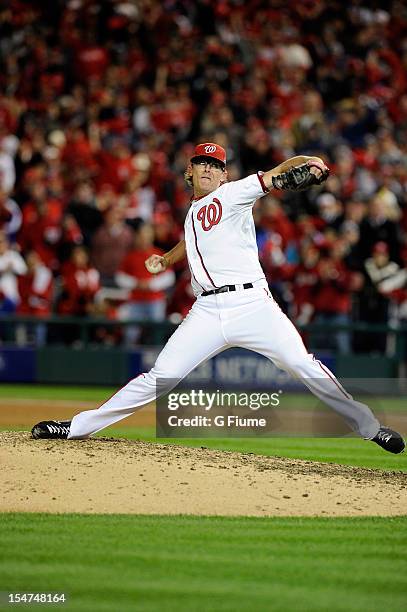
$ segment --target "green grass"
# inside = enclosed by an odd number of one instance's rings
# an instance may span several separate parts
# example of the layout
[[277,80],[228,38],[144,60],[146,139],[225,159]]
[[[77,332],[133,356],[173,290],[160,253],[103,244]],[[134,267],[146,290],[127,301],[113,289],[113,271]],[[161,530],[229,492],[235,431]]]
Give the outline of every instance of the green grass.
[[0,398],[40,399],[53,400],[91,401],[99,402],[105,400],[113,394],[119,387],[85,386],[73,386],[18,384],[19,385],[7,384],[0,384]]
[[1,542],[0,591],[63,591],[69,596],[69,602],[58,609],[96,612],[149,611],[318,612],[401,611],[407,608],[406,556],[407,534],[407,518],[306,519],[302,518],[229,518],[104,515],[92,516],[70,515],[2,514],[0,533]]
[[208,448],[223,450],[300,459],[335,463],[386,470],[396,470],[407,471],[407,454],[393,455],[382,450],[375,444],[356,438],[250,438],[242,439],[235,438],[223,439],[219,438],[205,439],[156,439],[155,434],[155,429],[151,427],[135,427],[119,429],[115,427],[106,429],[98,434],[103,437],[119,437],[196,447],[204,446]]
[[[82,401],[93,401],[98,404],[107,399],[118,390],[118,387],[88,386],[35,385],[29,384],[21,384],[17,385],[9,384],[0,384],[0,399],[14,398],[29,399],[63,400]],[[358,400],[368,403],[374,411],[381,411],[392,412],[396,411],[407,412],[407,403],[404,397],[387,397],[381,396],[375,397],[357,396]],[[308,410],[312,410],[323,405],[319,400],[309,393],[300,394],[296,393],[284,393],[281,397],[281,407],[289,406],[292,409],[299,410],[303,409]]]

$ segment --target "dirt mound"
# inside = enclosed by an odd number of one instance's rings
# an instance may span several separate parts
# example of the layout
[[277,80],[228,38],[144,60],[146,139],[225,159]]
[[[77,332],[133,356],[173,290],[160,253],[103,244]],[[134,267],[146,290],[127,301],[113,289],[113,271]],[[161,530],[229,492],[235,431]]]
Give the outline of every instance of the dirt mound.
[[276,516],[342,516],[375,515],[387,516],[405,514],[407,506],[407,474],[280,458],[159,444],[108,438],[100,438],[83,441],[32,440],[28,432],[0,432],[0,484],[1,492],[0,511],[115,513]]

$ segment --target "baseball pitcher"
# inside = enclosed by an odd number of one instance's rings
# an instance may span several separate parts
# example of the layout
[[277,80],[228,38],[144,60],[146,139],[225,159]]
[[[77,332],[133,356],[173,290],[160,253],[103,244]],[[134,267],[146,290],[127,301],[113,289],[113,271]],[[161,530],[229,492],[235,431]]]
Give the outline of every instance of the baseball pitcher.
[[[364,439],[373,441],[389,452],[400,453],[405,449],[405,442],[398,433],[381,425],[367,406],[353,399],[326,366],[307,351],[299,334],[293,324],[281,310],[271,294],[258,258],[252,208],[257,199],[272,190],[303,190],[327,180],[329,169],[318,157],[296,156],[266,172],[258,172],[240,180],[227,182],[226,151],[216,143],[198,144],[185,172],[185,179],[194,191],[185,221],[185,238],[163,256],[153,255],[144,263],[152,275],[161,272],[186,256],[191,274],[191,281],[196,300],[188,314],[164,347],[152,369],[132,380],[97,409],[80,412],[70,421],[45,421],[33,426],[33,438],[85,438],[119,421],[157,397],[157,380],[180,381],[204,361],[231,347],[241,347],[258,352],[302,382],[318,397],[344,418],[348,425]],[[162,388],[160,394],[170,390]]]

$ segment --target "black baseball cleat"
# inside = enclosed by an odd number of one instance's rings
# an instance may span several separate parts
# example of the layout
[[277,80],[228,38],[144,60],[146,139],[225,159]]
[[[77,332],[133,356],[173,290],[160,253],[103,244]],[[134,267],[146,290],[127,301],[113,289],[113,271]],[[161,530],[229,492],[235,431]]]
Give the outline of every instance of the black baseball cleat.
[[380,446],[385,450],[392,453],[397,454],[402,453],[405,449],[405,443],[401,435],[397,432],[387,427],[381,426],[378,433],[372,440],[374,442]]
[[43,421],[38,423],[32,428],[31,432],[34,439],[67,439],[70,429],[71,421]]

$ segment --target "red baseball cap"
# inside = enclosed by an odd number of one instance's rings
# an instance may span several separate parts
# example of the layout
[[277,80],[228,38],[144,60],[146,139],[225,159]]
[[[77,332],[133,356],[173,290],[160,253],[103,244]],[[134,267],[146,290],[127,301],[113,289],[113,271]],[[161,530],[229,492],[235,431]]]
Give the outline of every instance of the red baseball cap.
[[206,157],[213,158],[217,160],[226,165],[226,152],[220,145],[213,143],[203,143],[199,144],[195,147],[194,154],[191,158],[191,162],[198,157]]

